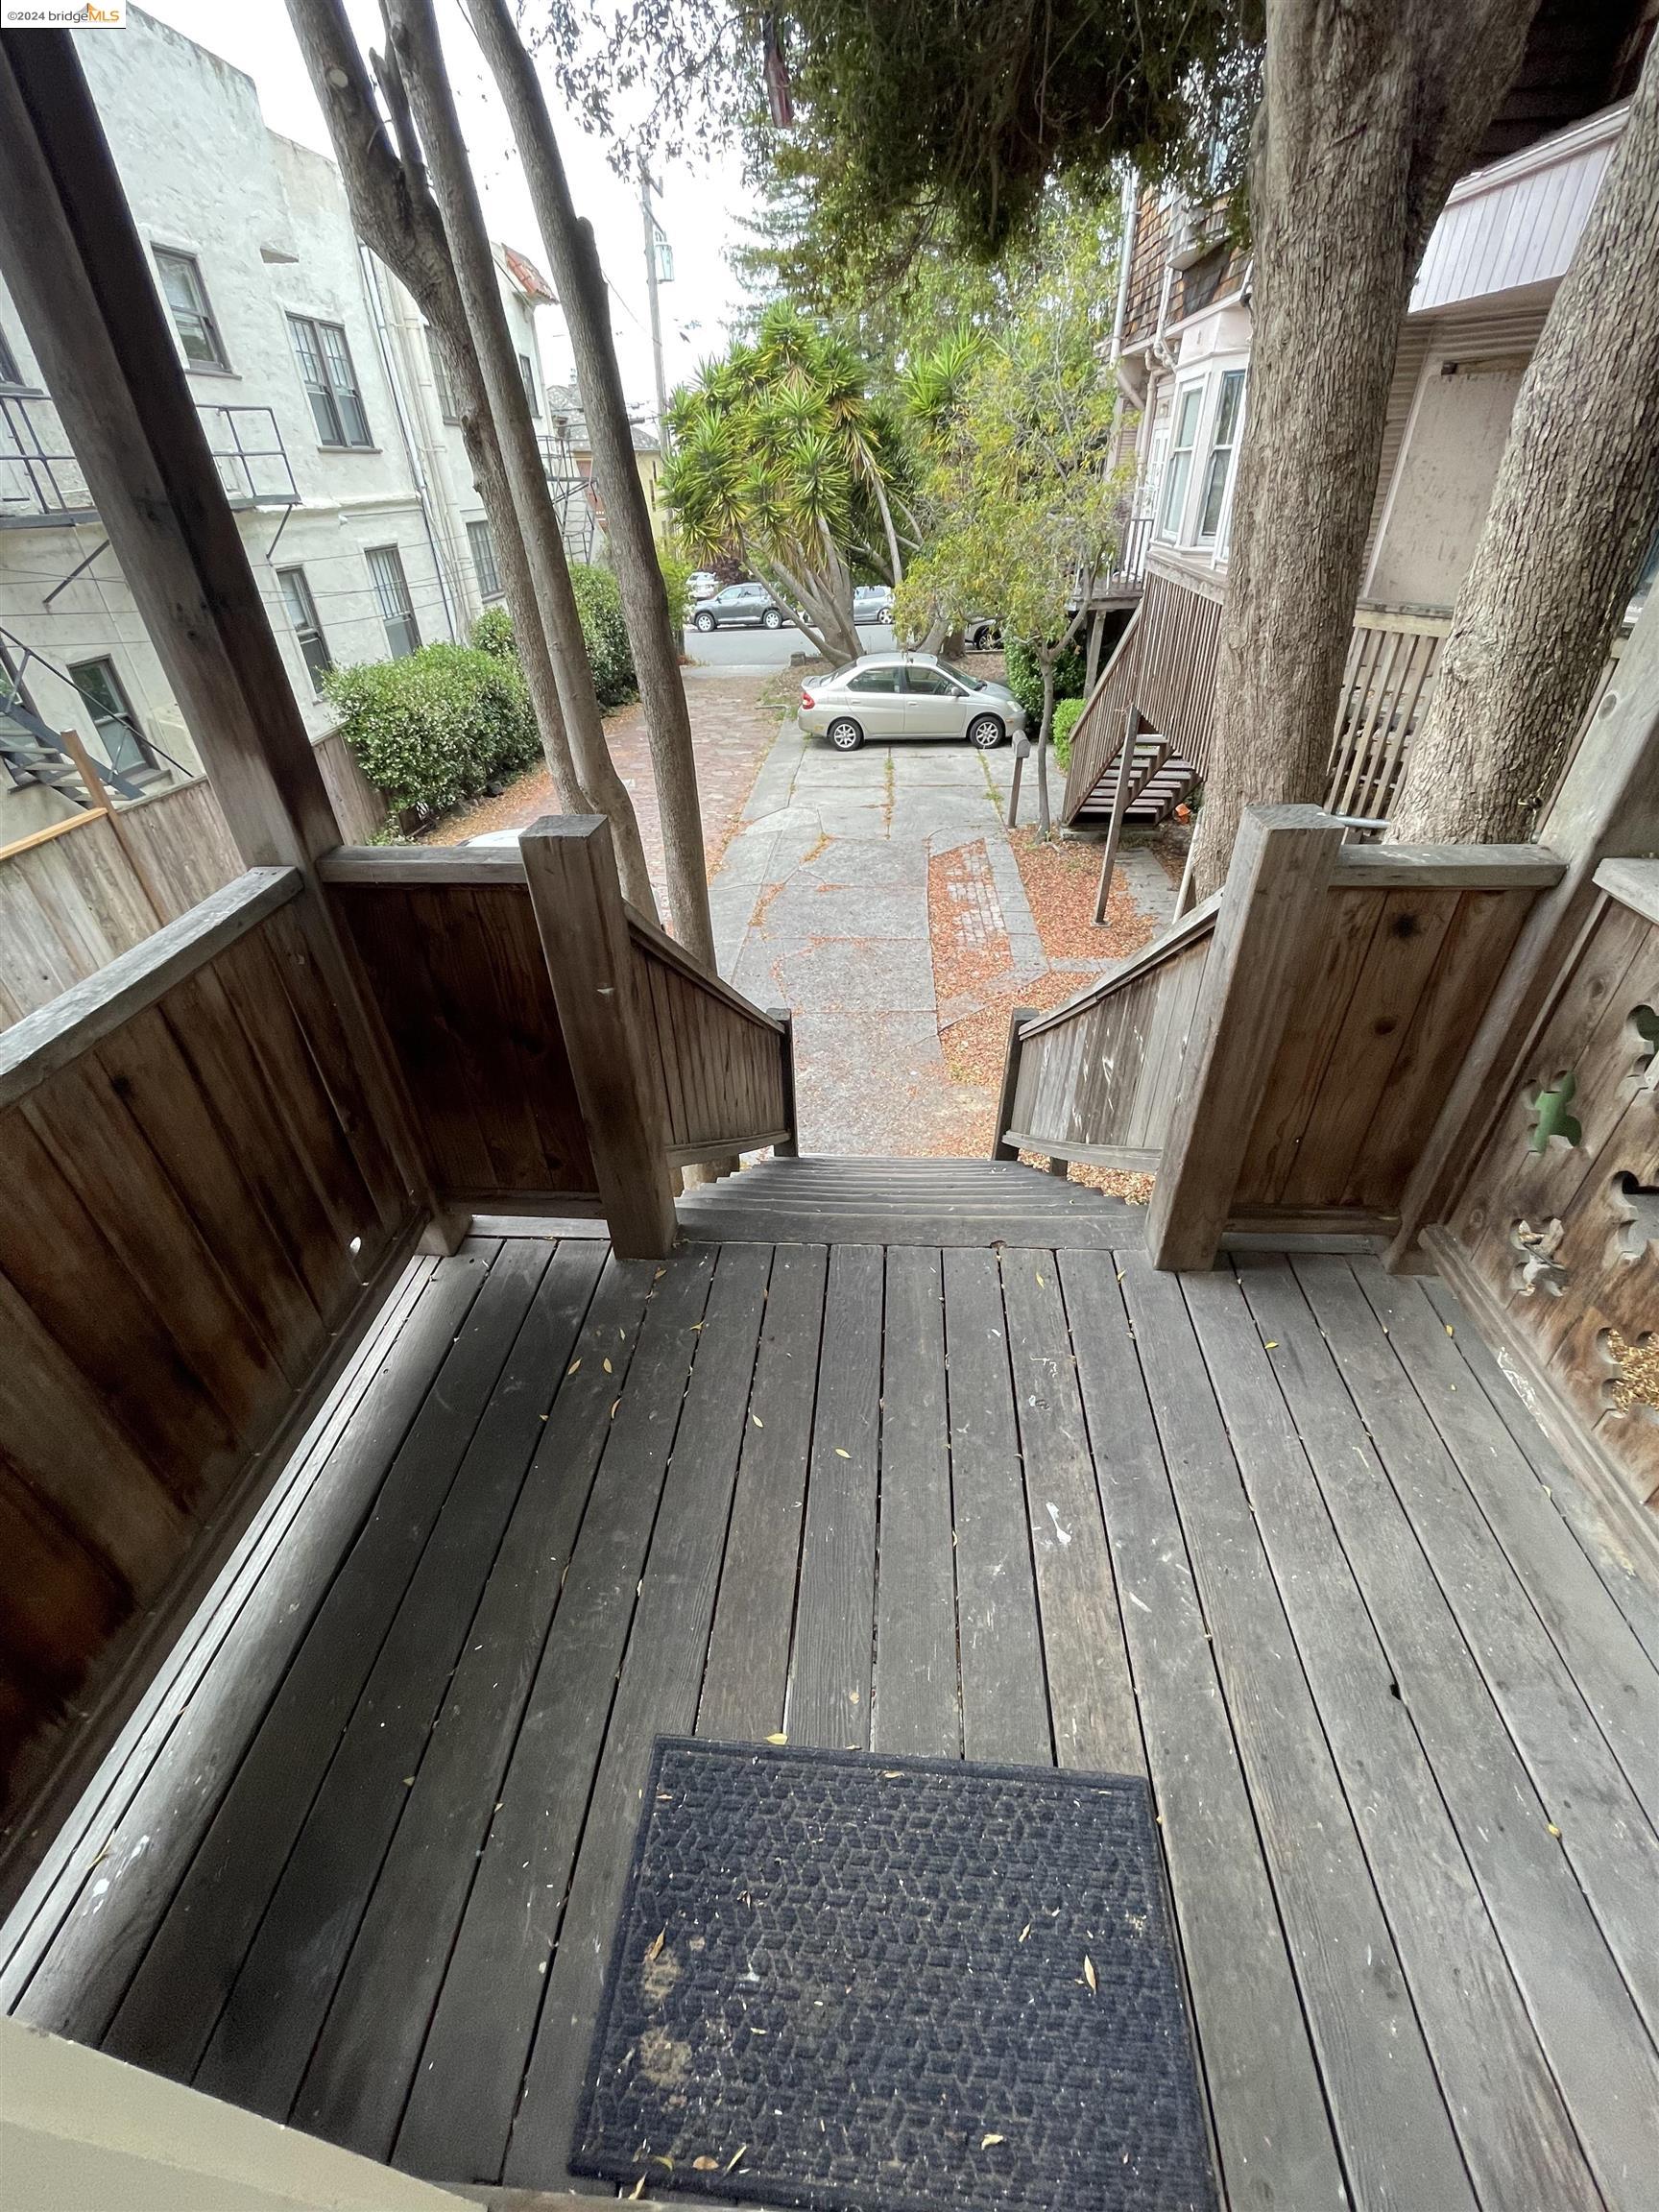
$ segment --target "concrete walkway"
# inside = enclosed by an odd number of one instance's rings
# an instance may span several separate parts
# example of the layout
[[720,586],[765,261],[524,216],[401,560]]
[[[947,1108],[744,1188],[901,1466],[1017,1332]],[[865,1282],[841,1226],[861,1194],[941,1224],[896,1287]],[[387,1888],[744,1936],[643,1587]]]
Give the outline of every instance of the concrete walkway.
[[[940,1154],[978,1147],[966,1133],[985,1113],[984,1090],[950,1080],[938,1027],[959,1008],[940,1003],[929,908],[929,859],[970,848],[952,873],[950,926],[965,944],[1007,949],[1017,986],[1058,965],[1075,966],[1081,982],[1100,971],[1098,963],[1054,963],[1046,956],[1003,822],[1014,755],[1007,747],[984,756],[961,744],[870,745],[848,757],[803,735],[786,721],[762,766],[710,890],[721,972],[757,1002],[793,1007],[803,1149],[817,1153]],[[1123,878],[1143,909],[1166,918],[1173,889],[1151,854],[1129,852]],[[1021,813],[1031,820],[1036,805],[1029,773]]]

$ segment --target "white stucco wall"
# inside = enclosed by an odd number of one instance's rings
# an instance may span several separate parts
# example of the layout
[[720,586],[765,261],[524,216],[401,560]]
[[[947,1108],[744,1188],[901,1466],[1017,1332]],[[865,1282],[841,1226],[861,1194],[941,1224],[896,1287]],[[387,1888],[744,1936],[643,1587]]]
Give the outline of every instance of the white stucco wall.
[[[482,512],[469,476],[440,482],[425,464],[409,389],[395,395],[387,364],[396,335],[377,326],[376,300],[333,164],[265,129],[252,80],[193,42],[135,12],[120,37],[86,34],[77,43],[143,241],[195,255],[228,364],[228,373],[185,367],[199,405],[271,410],[301,503],[241,510],[237,523],[308,728],[319,736],[332,726],[331,710],[316,698],[283,605],[277,569],[302,566],[330,652],[337,662],[386,657],[386,633],[364,555],[370,546],[397,545],[423,642],[464,631],[477,599],[469,600],[465,511]],[[147,736],[193,769],[197,757],[113,555],[105,549],[89,572],[44,606],[45,595],[100,542],[97,523],[0,529],[0,625],[55,665],[102,656],[110,659]],[[323,447],[296,362],[288,313],[314,316],[344,327],[373,443],[369,450]],[[24,670],[29,696],[48,721],[94,735],[91,715],[75,692],[36,660]],[[63,802],[34,789],[18,791],[0,774],[0,843],[62,817]],[[37,367],[12,302],[0,286],[0,323],[26,379],[39,391]],[[48,399],[31,403],[49,443],[64,444]],[[258,416],[240,419],[250,444],[269,444],[268,425]],[[0,493],[16,485],[0,462]],[[396,289],[381,272],[381,301]]]

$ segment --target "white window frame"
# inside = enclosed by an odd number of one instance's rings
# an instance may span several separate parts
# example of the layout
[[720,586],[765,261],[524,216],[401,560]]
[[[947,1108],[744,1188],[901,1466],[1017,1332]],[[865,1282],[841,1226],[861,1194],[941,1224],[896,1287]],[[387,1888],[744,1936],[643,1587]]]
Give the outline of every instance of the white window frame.
[[491,523],[487,517],[470,518],[466,525],[469,552],[481,600],[490,602],[503,598],[504,592]]
[[[214,313],[198,254],[185,249],[152,241],[152,250],[162,304],[175,333],[186,373],[233,374],[221,327]],[[190,306],[182,307],[173,300],[167,289],[166,266],[171,263],[184,272],[194,298]],[[211,358],[197,361],[188,351],[181,316],[197,325],[202,342],[211,347]]]
[[365,560],[385,631],[390,660],[408,657],[421,648],[422,639],[403,562],[401,547],[396,542],[365,549]]
[[[363,397],[362,387],[345,325],[325,318],[289,310],[287,314],[291,349],[310,405],[319,445],[330,450],[374,450],[374,442]],[[355,425],[349,419],[347,402],[355,408]],[[330,338],[338,340],[338,350],[330,347]]]
[[[1156,536],[1163,541],[1179,545],[1185,541],[1185,527],[1191,495],[1193,459],[1200,445],[1206,409],[1206,377],[1191,377],[1176,385],[1171,410],[1168,445],[1160,491]],[[1181,444],[1184,407],[1189,398],[1195,400],[1189,443]]]
[[276,570],[284,608],[316,697],[323,696],[323,677],[335,663],[319,617],[315,600],[303,565],[291,565]]
[[[1247,396],[1247,369],[1239,365],[1221,369],[1215,377],[1215,391],[1210,405],[1203,469],[1198,473],[1193,519],[1193,541],[1201,547],[1219,550],[1228,539],[1233,484],[1242,437]],[[1214,524],[1208,532],[1204,529],[1204,517],[1217,457],[1224,459],[1224,469]],[[1228,444],[1220,446],[1218,440],[1230,381],[1235,378],[1238,397]]]

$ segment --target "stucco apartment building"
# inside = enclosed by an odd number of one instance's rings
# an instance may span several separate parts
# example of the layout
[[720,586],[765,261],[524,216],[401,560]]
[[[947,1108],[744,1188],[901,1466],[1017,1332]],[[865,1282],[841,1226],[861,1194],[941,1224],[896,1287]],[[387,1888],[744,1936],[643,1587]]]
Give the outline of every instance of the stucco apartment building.
[[[253,81],[199,44],[133,10],[124,32],[77,35],[80,52],[204,427],[307,726],[321,739],[333,725],[319,681],[328,665],[400,656],[435,639],[463,638],[483,605],[500,595],[494,554],[437,350],[411,298],[355,236],[334,164],[265,127]],[[0,285],[0,846],[63,818],[67,802],[26,759],[37,729],[76,728],[95,755],[142,790],[198,773],[197,755],[93,508],[12,300]],[[554,295],[528,258],[498,247],[496,272],[534,414],[546,421],[537,316]]]

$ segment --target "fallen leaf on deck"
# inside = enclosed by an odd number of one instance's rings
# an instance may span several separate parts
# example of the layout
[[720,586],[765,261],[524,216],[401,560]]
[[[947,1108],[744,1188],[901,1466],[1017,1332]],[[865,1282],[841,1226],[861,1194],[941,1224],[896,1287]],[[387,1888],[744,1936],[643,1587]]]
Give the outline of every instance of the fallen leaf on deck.
[[638,2200],[643,2197],[647,2176],[642,2172],[630,2195],[630,2200]]
[[764,1424],[760,1417],[751,1413],[751,1419],[754,1425],[757,1428],[762,1428]]
[[788,1740],[785,1732],[778,1732],[768,1735],[767,1742],[772,1744],[779,1745],[785,1744]]
[[566,1371],[566,1375],[573,1375],[580,1367],[582,1363],[581,1357],[571,1362]]
[[745,2142],[734,2153],[725,2169],[727,2174],[732,2173],[746,2152],[748,2147]]
[[1092,1960],[1086,1953],[1083,1962],[1084,1977],[1092,1992],[1097,1992],[1097,1975]]
[[647,1964],[660,1956],[664,1947],[665,1939],[665,1928],[659,1935],[648,1947],[644,1957]]
[[988,2132],[982,2138],[979,2146],[981,2150],[994,2146],[1003,2144],[1006,2139],[1004,2135],[995,2132]]
[[699,2154],[692,2162],[693,2170],[700,2172],[711,2172],[719,2170],[720,2162],[716,2157],[707,2154]]
[[835,1455],[845,1460],[850,1459],[851,1455],[847,1451],[839,1447],[834,1448]]
[[613,1372],[612,1361],[608,1358],[602,1360],[603,1369],[605,1373],[610,1374]]

